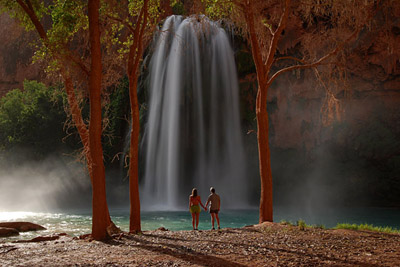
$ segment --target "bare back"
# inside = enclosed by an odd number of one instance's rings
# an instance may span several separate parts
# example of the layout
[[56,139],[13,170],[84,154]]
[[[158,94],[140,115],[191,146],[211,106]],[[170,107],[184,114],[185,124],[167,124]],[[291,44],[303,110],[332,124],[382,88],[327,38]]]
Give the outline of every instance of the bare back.
[[189,199],[190,205],[188,206],[198,205],[199,205],[199,204],[201,201],[200,196],[194,196],[196,197],[190,196]]

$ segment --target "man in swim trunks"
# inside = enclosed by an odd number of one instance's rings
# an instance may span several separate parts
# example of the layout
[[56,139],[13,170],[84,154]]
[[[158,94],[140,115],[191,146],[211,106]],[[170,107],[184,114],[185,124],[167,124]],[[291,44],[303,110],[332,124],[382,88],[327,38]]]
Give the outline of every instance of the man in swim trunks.
[[[192,193],[189,197],[189,210],[191,214],[192,218],[192,222],[193,230],[198,230],[199,219],[199,215],[201,210],[199,204],[206,210],[206,207],[202,204],[200,196],[198,196],[196,188],[193,188]],[[196,222],[196,226],[195,228],[195,224]]]
[[219,195],[215,193],[215,190],[212,186],[210,189],[211,194],[209,196],[205,205],[206,209],[208,205],[210,202],[210,211],[212,226],[212,230],[215,230],[214,225],[215,218],[216,218],[218,226],[218,229],[220,229],[220,222],[218,214],[220,209],[220,199]]

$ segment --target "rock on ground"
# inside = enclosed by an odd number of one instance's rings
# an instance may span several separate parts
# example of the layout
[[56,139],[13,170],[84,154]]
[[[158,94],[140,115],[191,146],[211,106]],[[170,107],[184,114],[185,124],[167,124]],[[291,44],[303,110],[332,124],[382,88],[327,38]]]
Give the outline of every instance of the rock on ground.
[[46,228],[40,225],[29,222],[2,222],[1,224],[0,222],[0,227],[13,228],[17,230],[19,232],[33,231],[42,230],[46,230]]
[[19,232],[15,229],[14,228],[0,227],[0,237],[7,237],[12,236],[19,235]]

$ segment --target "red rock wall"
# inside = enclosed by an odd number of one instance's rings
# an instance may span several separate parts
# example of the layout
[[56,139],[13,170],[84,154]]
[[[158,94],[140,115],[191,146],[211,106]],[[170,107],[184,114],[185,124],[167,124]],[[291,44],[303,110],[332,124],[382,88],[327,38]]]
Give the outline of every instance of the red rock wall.
[[36,37],[34,32],[28,33],[11,17],[4,13],[0,15],[0,36],[1,40],[0,53],[0,98],[10,90],[17,88],[22,88],[23,81],[26,79],[31,80],[38,80],[42,77],[41,72],[41,68],[36,64],[32,64],[33,49],[32,48]]
[[[337,87],[333,84],[326,83],[327,87],[333,91],[341,108],[340,121],[355,125],[361,122],[367,122],[377,111],[391,117],[394,113],[400,113],[400,21],[399,28],[395,27],[391,30],[390,36],[386,37],[379,34],[369,34],[358,41],[359,45],[352,53],[346,65],[347,73],[347,89]],[[317,80],[312,70],[303,70],[285,74],[275,80],[269,92],[269,104],[274,106],[269,113],[271,124],[271,144],[276,147],[283,148],[301,148],[310,149],[331,138],[330,132],[334,123],[339,120],[334,120],[325,125],[321,122],[326,111],[324,105],[326,98],[326,91]],[[250,93],[246,98],[246,105],[253,109],[257,90],[249,91],[249,83],[253,83],[253,88],[256,88],[256,74],[250,74],[241,80],[242,96],[244,91]],[[390,45],[387,39],[391,40]]]

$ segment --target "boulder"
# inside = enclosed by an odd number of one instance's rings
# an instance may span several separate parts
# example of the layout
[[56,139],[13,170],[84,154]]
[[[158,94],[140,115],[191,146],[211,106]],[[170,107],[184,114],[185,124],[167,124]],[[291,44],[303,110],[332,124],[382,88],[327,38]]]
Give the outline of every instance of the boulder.
[[7,237],[12,236],[19,235],[19,233],[16,229],[12,228],[0,227],[0,237]]
[[53,235],[51,236],[39,236],[32,239],[26,240],[19,240],[12,242],[15,243],[32,243],[36,242],[51,241],[56,240],[60,238],[60,235]]
[[36,224],[28,222],[2,222],[1,224],[0,222],[0,227],[10,228],[14,228],[15,229],[19,232],[33,231],[42,230],[47,230],[43,226]]

